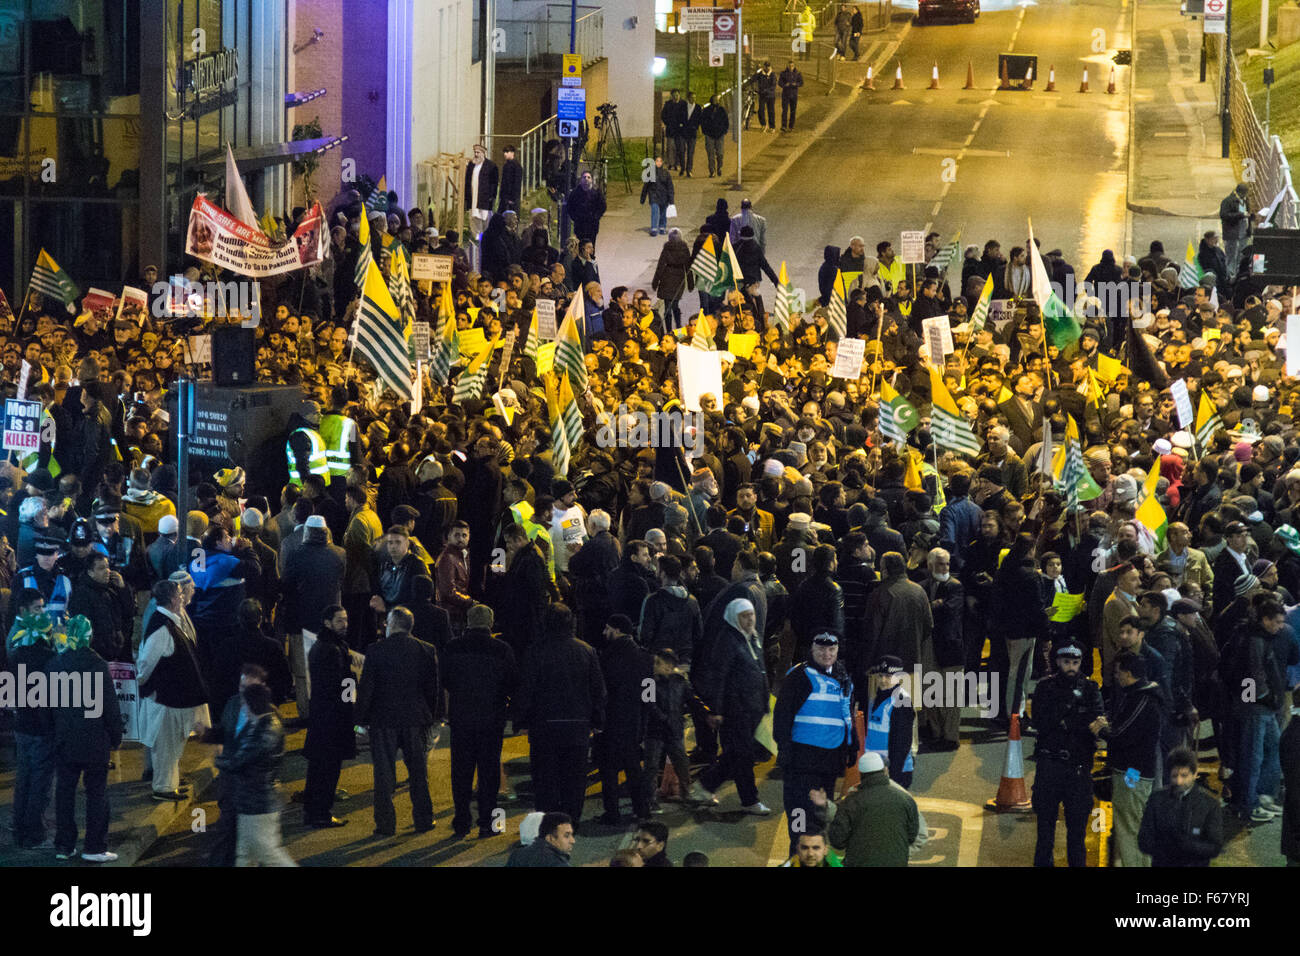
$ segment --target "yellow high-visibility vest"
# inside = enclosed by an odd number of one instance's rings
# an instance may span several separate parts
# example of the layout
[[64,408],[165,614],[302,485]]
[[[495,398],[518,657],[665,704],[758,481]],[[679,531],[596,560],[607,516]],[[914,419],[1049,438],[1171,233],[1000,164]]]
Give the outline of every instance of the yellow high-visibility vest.
[[[309,473],[321,476],[328,479],[330,472],[325,444],[321,436],[316,430],[306,427],[295,430],[306,434],[310,441],[311,447],[308,465]],[[290,473],[290,484],[301,485],[303,477],[296,472],[294,454],[289,440],[286,440],[285,451]]]

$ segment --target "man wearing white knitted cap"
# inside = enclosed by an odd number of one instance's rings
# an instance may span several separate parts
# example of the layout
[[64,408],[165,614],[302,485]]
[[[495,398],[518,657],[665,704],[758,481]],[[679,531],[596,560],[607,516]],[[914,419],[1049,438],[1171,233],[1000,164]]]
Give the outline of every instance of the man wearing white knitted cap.
[[881,754],[866,751],[858,760],[861,783],[838,803],[831,801],[824,789],[810,790],[810,799],[826,826],[831,846],[844,851],[844,866],[849,867],[903,867],[908,865],[909,850],[920,832],[920,815],[916,802],[908,792],[890,779]]

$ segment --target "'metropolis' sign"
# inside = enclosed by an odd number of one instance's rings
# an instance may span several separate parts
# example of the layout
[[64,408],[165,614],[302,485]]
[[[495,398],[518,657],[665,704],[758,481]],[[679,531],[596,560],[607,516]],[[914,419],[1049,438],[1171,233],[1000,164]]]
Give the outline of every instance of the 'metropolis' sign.
[[193,95],[199,98],[225,90],[228,85],[238,81],[238,61],[237,52],[232,49],[223,49],[219,51],[201,56],[184,64],[184,87]]

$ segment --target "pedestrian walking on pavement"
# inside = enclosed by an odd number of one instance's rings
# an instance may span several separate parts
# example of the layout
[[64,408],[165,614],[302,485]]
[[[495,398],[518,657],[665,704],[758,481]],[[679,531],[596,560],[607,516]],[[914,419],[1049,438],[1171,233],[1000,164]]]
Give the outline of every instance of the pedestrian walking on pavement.
[[282,801],[276,779],[284,749],[285,733],[272,702],[270,689],[264,683],[247,683],[241,692],[242,703],[237,724],[238,728],[233,749],[225,749],[215,762],[232,788],[231,801],[237,814],[236,835],[236,866],[243,867],[258,865],[290,867],[298,866],[283,847],[281,836]]
[[643,184],[640,201],[643,206],[649,201],[650,209],[650,219],[649,236],[665,235],[667,228],[667,215],[669,208],[675,201],[674,187],[672,177],[661,156],[656,156],[653,164],[647,171],[648,178]]
[[729,115],[715,93],[702,110],[700,129],[704,137],[710,177],[722,176],[725,148],[725,139],[730,127]]
[[617,826],[622,823],[618,782],[620,772],[625,776],[635,818],[644,821],[650,814],[649,789],[644,785],[642,758],[649,713],[646,691],[653,681],[653,659],[651,653],[639,646],[632,636],[635,627],[625,615],[611,615],[604,632],[605,645],[599,656],[607,697],[604,727],[596,741],[604,812],[600,820],[602,824]]
[[781,118],[781,128],[782,132],[794,130],[796,117],[799,91],[804,81],[801,73],[791,59],[779,77],[782,109]]
[[760,801],[754,775],[754,734],[769,706],[769,698],[762,637],[756,629],[756,617],[753,602],[738,597],[728,604],[724,613],[726,627],[713,643],[711,650],[712,663],[703,673],[709,676],[697,689],[710,712],[708,721],[719,733],[722,752],[693,785],[690,792],[691,800],[706,804],[716,804],[715,792],[726,780],[734,780],[743,811],[756,815],[766,815],[772,811]]
[[356,701],[356,723],[369,729],[373,767],[375,836],[394,836],[397,828],[393,797],[396,784],[396,756],[399,748],[408,773],[415,832],[426,832],[435,826],[428,783],[427,758],[433,743],[433,726],[441,715],[441,696],[436,648],[411,636],[415,618],[406,608],[399,606],[389,609],[385,637],[368,649]]

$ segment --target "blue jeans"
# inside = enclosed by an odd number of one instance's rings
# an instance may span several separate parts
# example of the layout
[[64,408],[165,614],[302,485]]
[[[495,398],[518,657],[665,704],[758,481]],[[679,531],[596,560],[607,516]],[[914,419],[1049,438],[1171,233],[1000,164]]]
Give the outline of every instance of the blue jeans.
[[657,234],[656,231],[666,231],[666,207],[654,203],[650,203],[650,229],[651,235]]
[[1259,805],[1259,794],[1276,796],[1281,779],[1279,752],[1280,732],[1276,718],[1272,712],[1263,707],[1254,707],[1239,720],[1240,730],[1237,773],[1233,779],[1233,789],[1238,811],[1247,815]]
[[15,733],[17,763],[13,809],[13,825],[16,842],[21,846],[36,845],[45,840],[44,814],[49,804],[56,766],[53,735],[39,735]]

